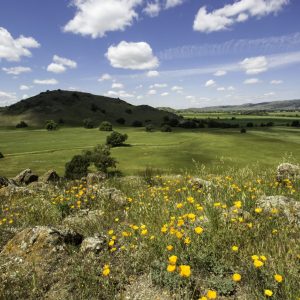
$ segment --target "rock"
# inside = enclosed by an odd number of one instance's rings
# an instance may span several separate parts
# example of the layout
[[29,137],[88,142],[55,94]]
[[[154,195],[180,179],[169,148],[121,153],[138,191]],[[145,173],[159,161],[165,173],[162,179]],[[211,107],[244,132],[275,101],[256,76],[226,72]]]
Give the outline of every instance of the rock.
[[90,253],[96,254],[100,252],[100,251],[104,249],[106,243],[105,239],[102,239],[98,237],[89,237],[84,239],[81,245],[80,251],[85,254]]
[[10,185],[15,186],[17,186],[16,182],[13,179],[9,179],[5,177],[0,176],[0,190],[1,188],[1,187],[5,187]]
[[121,191],[115,188],[104,188],[99,190],[99,196],[102,197],[107,198],[107,200],[112,201],[116,204],[120,206],[123,206],[127,204],[127,200],[126,198]]
[[1,188],[0,189],[0,197],[4,197],[19,196],[27,196],[35,194],[33,193],[35,192],[31,190],[26,187],[20,187],[12,185],[8,185],[8,186]]
[[30,169],[27,169],[23,171],[14,178],[14,181],[18,184],[25,184],[27,185],[33,182],[38,181],[38,176],[31,171]]
[[191,178],[189,182],[190,182],[190,184],[199,189],[201,189],[205,187],[207,188],[212,186],[213,185],[212,182],[201,179],[201,178],[200,178],[195,177]]
[[39,178],[39,181],[45,183],[55,182],[59,181],[60,177],[59,176],[55,170],[50,170],[47,172]]
[[289,163],[281,163],[277,168],[277,180],[280,181],[284,180],[285,179],[299,179],[300,177],[300,166],[298,165],[293,164]]
[[264,196],[257,200],[257,206],[262,208],[266,211],[269,212],[273,209],[271,208],[276,208],[288,218],[289,222],[294,223],[300,225],[300,202],[295,200],[294,199],[279,195],[275,196]]
[[88,173],[87,177],[86,178],[87,185],[91,185],[98,184],[104,181],[107,177],[105,173],[101,172],[96,172],[98,173]]
[[49,185],[46,184],[46,183],[38,181],[34,182],[33,182],[28,185],[29,188],[35,191],[42,191],[49,190]]

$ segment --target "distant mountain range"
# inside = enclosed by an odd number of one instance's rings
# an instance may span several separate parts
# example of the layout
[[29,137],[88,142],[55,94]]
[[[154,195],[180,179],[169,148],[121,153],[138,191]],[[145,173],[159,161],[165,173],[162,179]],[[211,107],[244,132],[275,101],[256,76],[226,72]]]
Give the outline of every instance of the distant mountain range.
[[300,99],[296,100],[292,100],[276,101],[269,102],[253,103],[249,103],[241,105],[231,105],[219,106],[215,106],[200,108],[192,108],[176,110],[166,107],[159,108],[163,110],[174,113],[179,112],[218,112],[241,111],[281,111],[279,110],[287,111],[300,110]]
[[0,108],[0,126],[14,126],[21,121],[25,121],[30,126],[43,126],[46,120],[52,120],[73,126],[83,125],[83,120],[89,118],[94,121],[97,126],[103,121],[109,121],[114,124],[120,123],[124,120],[124,125],[130,126],[135,121],[139,121],[144,124],[148,122],[155,125],[160,125],[166,116],[170,118],[179,118],[175,114],[160,110],[147,105],[134,106],[122,100],[108,97],[73,91],[55,90],[41,93],[35,96],[19,102],[8,107]]

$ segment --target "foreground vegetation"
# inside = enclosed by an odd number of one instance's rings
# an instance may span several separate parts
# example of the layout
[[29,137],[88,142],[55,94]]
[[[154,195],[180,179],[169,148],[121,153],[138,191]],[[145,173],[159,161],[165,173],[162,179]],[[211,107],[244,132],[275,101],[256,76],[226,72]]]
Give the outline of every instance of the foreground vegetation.
[[[300,298],[299,272],[300,248],[299,224],[293,215],[286,215],[285,211],[280,209],[265,209],[259,199],[264,196],[283,195],[299,200],[300,181],[285,180],[280,183],[275,180],[275,164],[271,169],[257,172],[247,168],[239,169],[227,167],[226,176],[207,172],[204,166],[193,170],[196,175],[206,181],[196,179],[188,174],[181,176],[161,176],[148,169],[142,177],[112,178],[100,185],[88,185],[82,181],[62,183],[54,188],[50,187],[32,196],[12,196],[4,200],[0,208],[0,248],[4,245],[13,233],[27,227],[38,225],[51,225],[57,228],[65,223],[66,218],[74,217],[87,210],[98,210],[102,212],[101,217],[95,222],[83,222],[73,228],[85,237],[100,236],[105,241],[99,253],[93,256],[86,255],[80,252],[78,246],[73,246],[68,250],[69,256],[61,271],[48,274],[47,283],[41,280],[38,273],[31,273],[24,269],[9,279],[0,282],[0,295],[6,299],[17,297],[21,299],[36,299],[45,295],[54,276],[60,276],[58,291],[69,290],[68,299],[135,299],[144,288],[143,299],[155,299],[147,288],[146,280],[150,280],[152,289],[157,291],[156,299],[260,299],[295,300]],[[101,189],[114,187],[121,190],[124,196],[124,201],[115,202],[102,196]],[[2,275],[8,262],[2,258]],[[142,280],[140,287],[133,285]]]

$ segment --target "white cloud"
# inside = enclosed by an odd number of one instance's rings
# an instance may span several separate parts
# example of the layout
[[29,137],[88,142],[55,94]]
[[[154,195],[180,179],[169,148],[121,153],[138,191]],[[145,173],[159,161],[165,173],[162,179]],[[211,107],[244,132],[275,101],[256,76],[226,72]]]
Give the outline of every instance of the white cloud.
[[32,88],[32,86],[22,85],[19,87],[19,89],[25,91],[23,90],[28,90]]
[[124,31],[126,27],[130,27],[138,16],[135,10],[136,6],[142,3],[142,0],[73,0],[73,4],[78,9],[73,19],[68,22],[64,27],[64,31],[82,35],[85,36],[91,36],[92,38],[103,37],[107,31]]
[[165,84],[161,84],[155,83],[157,84],[150,85],[149,89],[150,87],[150,89],[157,88],[165,88],[169,85]]
[[267,92],[269,93],[265,93],[264,96],[268,97],[275,96],[275,93],[273,92]]
[[157,94],[157,91],[154,89],[152,89],[148,91],[148,95],[153,95]]
[[22,96],[22,98],[23,100],[29,98],[29,95],[25,94]]
[[281,80],[273,80],[269,82],[271,83],[269,84],[278,85],[283,83],[283,81]]
[[121,83],[113,83],[111,88],[114,89],[123,89],[124,87],[125,86]]
[[1,69],[8,74],[13,75],[18,75],[22,73],[32,72],[31,68],[27,67],[17,66],[18,67],[5,68],[5,67]]
[[215,81],[211,79],[212,80],[209,80],[205,83],[205,87],[211,87],[216,85],[216,82]]
[[183,87],[179,86],[174,86],[170,89],[173,91],[178,92],[183,90]]
[[256,78],[249,78],[251,79],[246,79],[244,82],[244,84],[256,84],[260,82],[260,80]]
[[241,1],[236,1],[232,4],[228,4],[221,8],[208,12],[205,6],[201,7],[198,12],[195,18],[193,26],[194,30],[208,33],[216,31],[225,30],[229,28],[234,24],[238,22],[242,22],[246,21],[250,17],[262,17],[271,14],[275,14],[280,11],[283,7],[289,3],[289,0],[239,0]]
[[163,97],[168,96],[170,94],[167,92],[165,92],[160,95]]
[[225,91],[226,90],[225,87],[219,87],[218,86],[217,91]]
[[218,77],[223,76],[227,74],[227,71],[223,70],[219,70],[213,74],[215,75],[213,76],[217,76]]
[[244,59],[240,64],[243,69],[245,70],[246,74],[252,75],[254,74],[258,74],[264,72],[268,70],[268,62],[265,56],[260,56],[256,57],[253,57]]
[[180,5],[185,1],[183,0],[166,0],[165,8],[167,9]]
[[108,91],[105,95],[110,97],[119,98],[133,98],[134,96],[134,95],[127,92],[123,90],[119,91],[113,91],[112,90]]
[[110,80],[113,78],[108,74],[106,73],[102,75],[98,80],[100,82]]
[[21,35],[19,38],[15,39],[12,36],[5,28],[1,27],[0,28],[0,59],[5,59],[8,61],[20,61],[20,60],[22,56],[29,57],[33,54],[28,50],[31,48],[36,48],[40,47],[40,45],[34,38],[30,37],[25,37]]
[[159,63],[158,59],[154,56],[151,48],[149,44],[145,42],[130,42],[122,41],[116,46],[110,46],[107,51],[106,56],[110,62],[111,66],[118,68],[137,70],[152,69],[158,67]]
[[161,9],[161,8],[160,4],[158,0],[157,0],[153,2],[148,2],[146,7],[145,7],[143,11],[146,12],[144,13],[151,17],[155,17],[158,16]]
[[140,100],[144,98],[143,95],[139,95],[135,98],[138,100]]
[[159,76],[159,72],[158,71],[150,70],[152,71],[148,71],[146,75],[148,77],[155,77]]
[[53,61],[49,66],[48,64],[47,71],[49,72],[58,73],[62,73],[66,71],[67,69],[68,68],[73,69],[77,67],[77,63],[75,61],[65,58],[55,55],[53,57]]
[[17,99],[15,93],[10,93],[2,91],[0,91],[0,107],[9,105],[15,102],[16,102]]
[[195,101],[196,97],[195,99],[195,96],[193,96],[190,95],[185,97],[187,99],[185,100],[194,101]]
[[54,85],[58,84],[58,81],[55,79],[47,79],[43,80],[35,79],[34,82],[35,84],[44,85]]
[[226,89],[229,91],[234,91],[235,89],[235,87],[234,86],[230,86]]

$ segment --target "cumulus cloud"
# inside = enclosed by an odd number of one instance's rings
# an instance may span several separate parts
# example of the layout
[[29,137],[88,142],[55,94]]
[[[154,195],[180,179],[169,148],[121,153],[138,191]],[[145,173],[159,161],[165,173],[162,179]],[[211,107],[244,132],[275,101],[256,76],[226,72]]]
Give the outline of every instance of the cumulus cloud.
[[48,65],[47,70],[49,72],[58,73],[62,73],[66,71],[67,69],[68,68],[73,69],[77,67],[77,63],[75,61],[65,58],[55,55],[53,57],[53,61],[52,63]]
[[37,48],[41,46],[40,45],[34,38],[30,37],[25,37],[22,35],[16,39],[14,39],[10,33],[4,28],[0,26],[0,59],[5,59],[8,61],[20,61],[21,57],[23,56],[28,57],[32,56],[32,54],[29,49],[33,48]]
[[176,6],[180,5],[185,1],[183,0],[166,0],[165,8],[167,9],[172,8]]
[[165,84],[161,84],[155,83],[157,84],[150,85],[149,89],[150,87],[150,89],[157,88],[165,88],[169,85]]
[[161,9],[161,8],[160,4],[158,0],[157,0],[153,2],[148,2],[146,7],[144,8],[143,12],[149,16],[151,17],[155,17],[158,16]]
[[103,37],[106,32],[115,31],[124,31],[126,27],[131,26],[138,15],[134,9],[143,2],[140,0],[73,0],[73,4],[77,10],[74,18],[67,23],[64,27],[64,31],[82,35],[85,36],[91,36],[92,38]]
[[217,91],[225,91],[226,90],[225,87],[219,87],[218,86]]
[[216,85],[216,82],[213,80],[212,79],[208,80],[205,84],[205,87],[211,87]]
[[18,67],[5,68],[5,67],[1,69],[8,74],[13,75],[18,75],[22,73],[32,72],[31,68],[27,67],[17,66]]
[[248,18],[253,17],[262,17],[271,14],[275,14],[279,12],[283,7],[289,3],[289,0],[239,0],[241,1],[236,1],[232,4],[228,4],[221,8],[208,12],[206,7],[204,6],[200,8],[195,18],[193,26],[194,30],[207,33],[217,31],[224,30],[228,29],[236,23],[245,22]]
[[113,83],[111,88],[114,89],[123,89],[124,87],[125,86],[121,83]]
[[111,97],[126,98],[133,98],[134,96],[134,95],[127,92],[123,90],[119,91],[110,91],[112,90],[108,91],[105,95]]
[[39,79],[35,79],[34,82],[35,84],[44,85],[54,85],[58,84],[58,81],[55,79],[47,79],[41,80]]
[[244,82],[244,84],[256,84],[260,82],[260,80],[256,78],[249,78],[251,79],[246,79]]
[[268,70],[268,62],[265,56],[260,56],[256,57],[253,57],[244,59],[240,64],[243,69],[245,70],[246,74],[252,75],[254,74],[258,74],[264,72]]
[[28,90],[32,88],[32,86],[22,85],[20,85],[19,89],[25,91],[23,90]]
[[275,93],[273,92],[267,92],[269,93],[265,93],[264,96],[268,97],[275,96]]
[[159,72],[158,71],[150,70],[152,71],[148,71],[146,75],[146,76],[152,78],[150,77],[155,77],[159,76]]
[[157,93],[158,92],[154,89],[152,89],[148,91],[148,95],[156,95]]
[[235,87],[234,86],[230,86],[226,89],[229,91],[234,91],[235,89]]
[[283,81],[281,80],[273,80],[269,82],[271,83],[269,84],[278,85],[283,83]]
[[179,92],[183,90],[183,87],[179,86],[173,86],[171,89],[172,91]]
[[219,70],[213,74],[215,75],[213,76],[217,76],[218,77],[223,76],[227,74],[227,71],[223,70]]
[[100,82],[110,80],[113,78],[108,74],[106,73],[102,75],[98,80]]
[[153,69],[158,67],[159,63],[158,58],[153,55],[152,49],[148,43],[144,42],[130,42],[122,41],[116,46],[110,46],[106,54],[105,54],[110,63],[112,67],[119,68],[137,70]]
[[167,92],[165,92],[160,95],[163,97],[168,96],[170,94]]
[[6,106],[15,102],[16,102],[17,99],[15,93],[10,93],[2,91],[0,91],[0,107],[5,106]]

